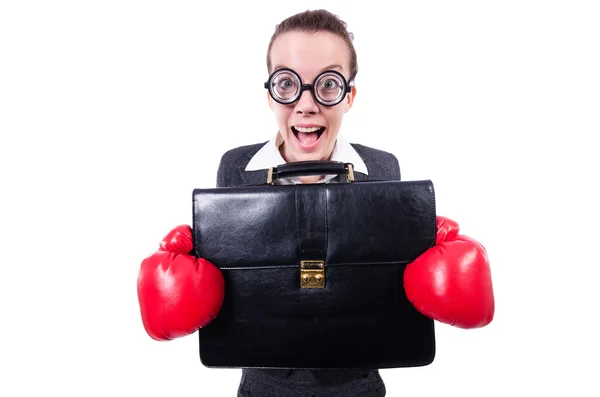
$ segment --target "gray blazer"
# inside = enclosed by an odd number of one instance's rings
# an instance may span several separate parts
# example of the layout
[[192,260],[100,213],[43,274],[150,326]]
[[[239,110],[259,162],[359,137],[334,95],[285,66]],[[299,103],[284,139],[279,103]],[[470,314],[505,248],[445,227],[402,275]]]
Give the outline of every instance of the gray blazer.
[[[238,397],[283,397],[306,396],[381,397],[386,395],[385,385],[377,370],[326,371],[286,370],[242,369],[242,376],[238,392]],[[268,170],[244,171],[251,158],[268,142],[263,143],[241,146],[230,150],[223,154],[217,171],[217,187],[233,187],[247,185],[261,184],[266,182]],[[396,157],[390,153],[358,144],[351,144],[367,166],[368,175],[355,171],[355,180],[400,180],[400,172],[399,163]]]

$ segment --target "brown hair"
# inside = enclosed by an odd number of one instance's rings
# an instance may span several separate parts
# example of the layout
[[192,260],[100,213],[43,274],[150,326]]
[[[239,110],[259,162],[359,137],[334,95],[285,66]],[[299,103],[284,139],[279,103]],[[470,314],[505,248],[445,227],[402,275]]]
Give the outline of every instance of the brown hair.
[[267,55],[267,69],[270,74],[272,65],[270,54],[275,39],[281,34],[292,31],[309,32],[315,32],[324,31],[332,33],[344,39],[350,51],[350,72],[349,81],[354,80],[358,72],[357,55],[353,43],[354,35],[347,31],[347,24],[336,15],[326,10],[321,9],[319,10],[309,10],[299,13],[287,18],[277,25],[274,33],[271,38],[268,48]]

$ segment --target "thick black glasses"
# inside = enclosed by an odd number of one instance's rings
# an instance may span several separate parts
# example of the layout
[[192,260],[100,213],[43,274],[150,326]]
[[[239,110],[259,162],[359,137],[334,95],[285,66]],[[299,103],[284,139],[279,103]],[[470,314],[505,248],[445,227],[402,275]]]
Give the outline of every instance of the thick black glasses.
[[346,94],[351,92],[352,84],[347,82],[343,75],[336,71],[332,70],[325,71],[318,75],[313,84],[303,84],[298,74],[290,69],[285,68],[279,69],[272,73],[267,82],[264,83],[264,87],[269,90],[271,97],[280,104],[290,104],[296,102],[300,97],[304,90],[309,90],[317,102],[325,106],[333,106],[338,104],[345,98]]

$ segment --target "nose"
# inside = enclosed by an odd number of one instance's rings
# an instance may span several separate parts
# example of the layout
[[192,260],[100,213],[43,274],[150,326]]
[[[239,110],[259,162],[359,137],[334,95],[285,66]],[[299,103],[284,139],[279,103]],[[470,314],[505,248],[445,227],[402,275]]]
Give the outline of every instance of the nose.
[[317,102],[316,102],[310,89],[305,89],[301,94],[296,104],[295,109],[296,113],[303,114],[313,114],[318,112],[319,108]]

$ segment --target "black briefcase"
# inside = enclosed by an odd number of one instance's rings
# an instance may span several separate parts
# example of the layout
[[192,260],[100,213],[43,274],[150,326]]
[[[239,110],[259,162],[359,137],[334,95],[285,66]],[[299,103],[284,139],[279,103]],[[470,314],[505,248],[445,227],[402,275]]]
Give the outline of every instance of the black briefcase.
[[[431,181],[353,181],[352,164],[333,162],[303,162],[285,164],[270,170],[268,180],[262,185],[197,189],[193,193],[193,226],[195,254],[208,260],[221,269],[225,279],[225,299],[218,316],[206,327],[199,330],[200,361],[207,367],[326,369],[388,368],[429,365],[435,356],[434,322],[415,310],[407,299],[403,287],[403,273],[407,264],[434,245],[436,230],[435,196]],[[272,184],[275,179],[295,175],[341,174],[346,174],[345,183],[282,185]]]

